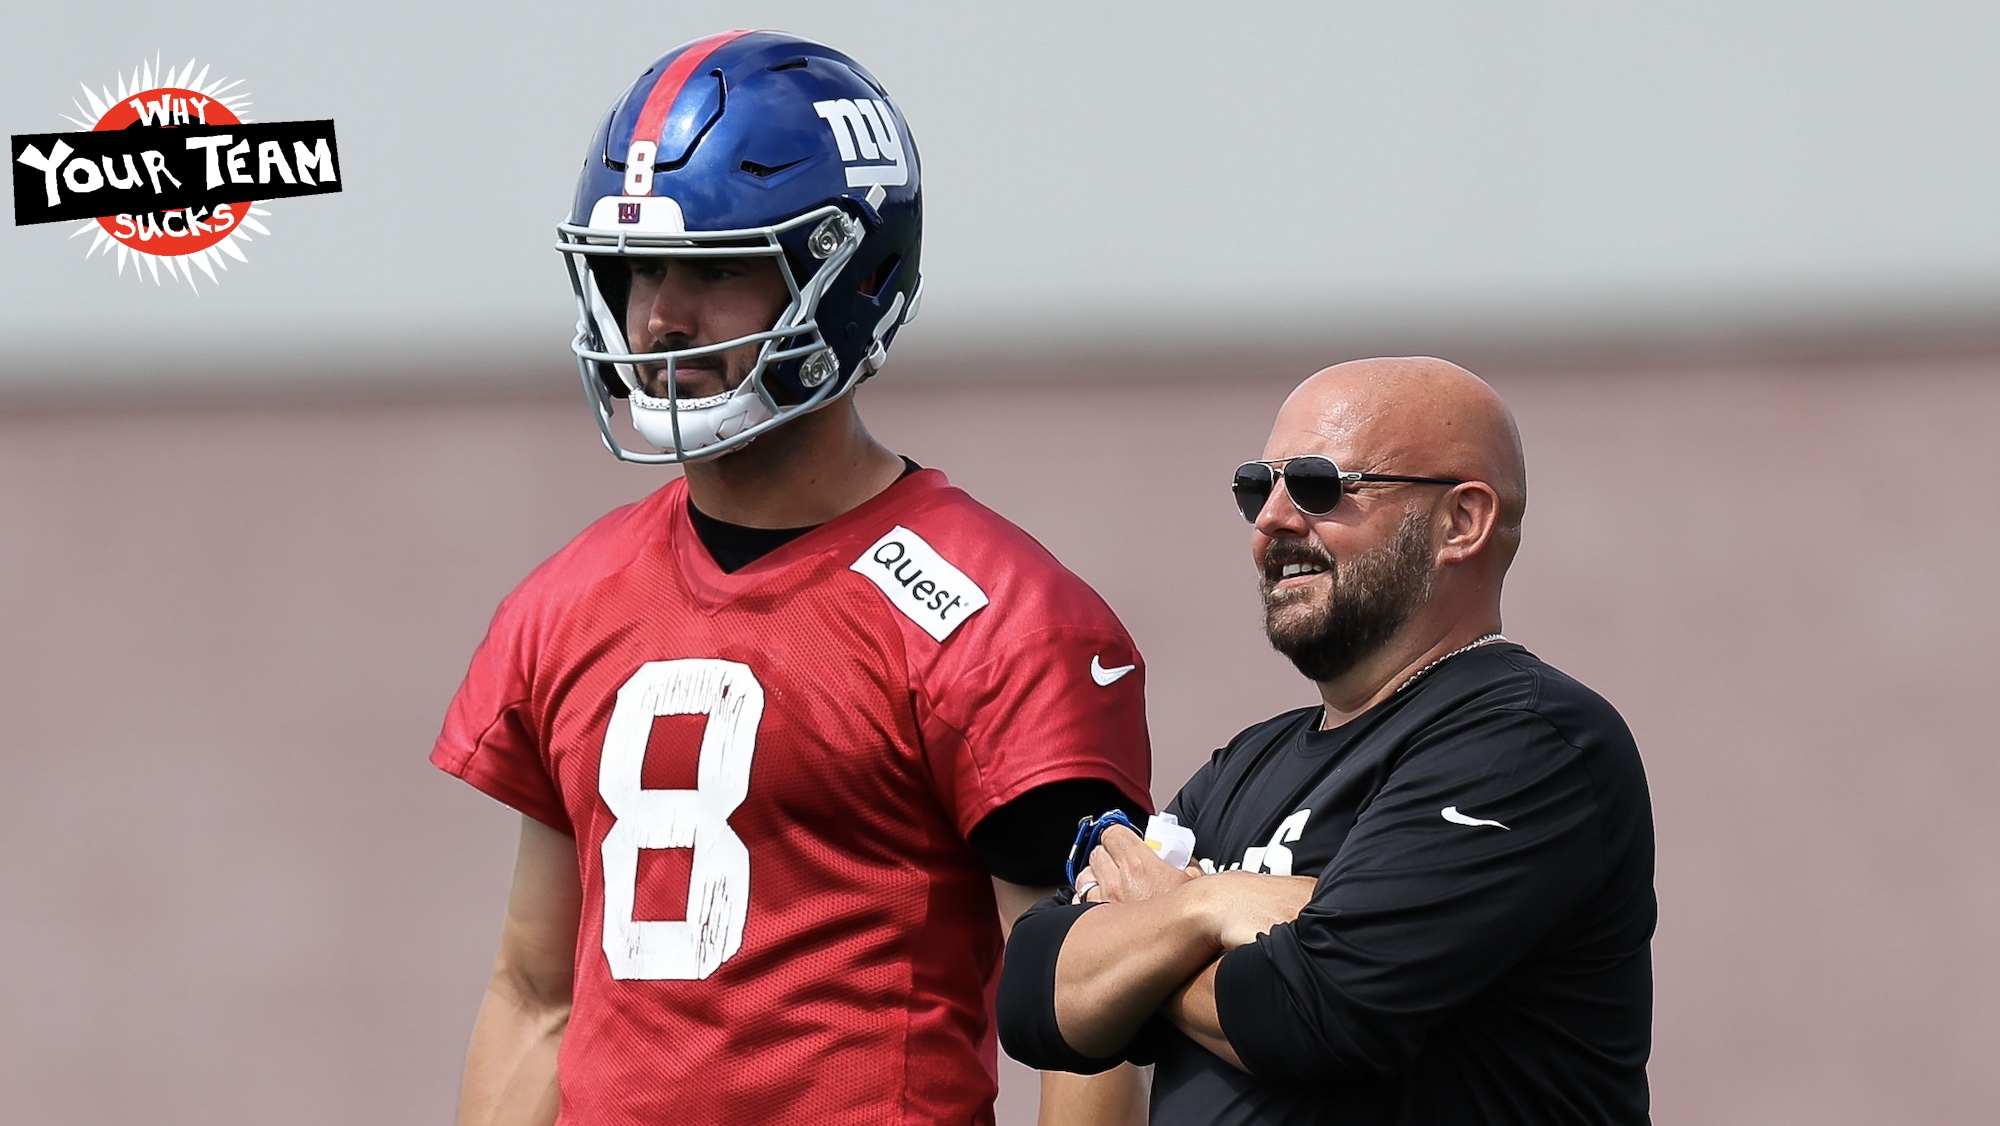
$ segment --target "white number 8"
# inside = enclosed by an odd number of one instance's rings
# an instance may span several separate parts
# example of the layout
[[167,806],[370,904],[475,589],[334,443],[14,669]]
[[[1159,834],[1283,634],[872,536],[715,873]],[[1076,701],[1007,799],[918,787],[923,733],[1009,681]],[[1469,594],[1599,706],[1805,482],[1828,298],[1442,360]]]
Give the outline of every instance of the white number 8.
[[[603,947],[614,979],[705,979],[739,949],[747,917],[750,872],[747,848],[726,821],[746,797],[757,732],[764,706],[764,690],[747,665],[719,659],[691,658],[646,663],[618,690],[600,761],[599,792],[616,819],[601,845],[604,883]],[[706,715],[694,790],[648,790],[641,787],[643,763],[655,716]],[[687,909],[683,920],[637,920],[633,917],[640,849],[692,849]]]

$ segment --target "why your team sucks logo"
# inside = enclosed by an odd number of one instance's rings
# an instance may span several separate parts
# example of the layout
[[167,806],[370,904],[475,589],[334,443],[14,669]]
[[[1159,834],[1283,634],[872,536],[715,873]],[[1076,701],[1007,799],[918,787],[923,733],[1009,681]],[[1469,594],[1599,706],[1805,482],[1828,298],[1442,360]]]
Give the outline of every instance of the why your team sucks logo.
[[239,247],[251,231],[268,236],[254,201],[340,192],[341,176],[333,121],[319,120],[252,123],[242,111],[248,102],[239,80],[213,79],[191,59],[184,68],[162,70],[145,63],[117,80],[117,90],[83,88],[88,107],[75,101],[80,117],[61,116],[84,130],[11,136],[15,225],[82,221],[72,235],[95,234],[84,256],[115,250],[121,275],[128,260],[150,269],[156,285],[162,272],[193,287],[195,267],[217,282],[216,269],[247,260]]

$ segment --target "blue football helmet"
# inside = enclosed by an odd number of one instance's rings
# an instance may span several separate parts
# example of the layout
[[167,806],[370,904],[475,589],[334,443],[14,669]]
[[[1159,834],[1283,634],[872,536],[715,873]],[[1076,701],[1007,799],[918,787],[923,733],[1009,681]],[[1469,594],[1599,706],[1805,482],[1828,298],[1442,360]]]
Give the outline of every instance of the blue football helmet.
[[[920,290],[921,197],[917,153],[902,114],[875,78],[851,58],[818,43],[777,31],[733,31],[689,42],[660,57],[613,105],[589,143],[571,216],[557,231],[580,314],[573,348],[607,448],[622,459],[651,463],[700,461],[730,452],[788,419],[834,402],[881,367],[898,328],[916,316]],[[671,351],[633,354],[625,325],[632,259],[775,257],[791,298],[770,329],[732,340]],[[755,365],[739,386],[706,398],[683,398],[675,365],[752,344],[760,347]],[[659,452],[624,449],[612,426],[616,399],[627,399],[634,429]],[[647,394],[638,367],[660,367],[667,385],[664,398]]]

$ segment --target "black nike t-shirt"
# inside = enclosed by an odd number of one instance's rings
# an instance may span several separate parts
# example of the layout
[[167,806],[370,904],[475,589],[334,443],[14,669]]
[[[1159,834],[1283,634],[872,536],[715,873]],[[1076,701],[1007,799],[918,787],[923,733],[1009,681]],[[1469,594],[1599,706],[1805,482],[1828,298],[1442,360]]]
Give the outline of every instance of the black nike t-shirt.
[[[1196,854],[1222,868],[1318,877],[1314,898],[1297,920],[1222,958],[1215,986],[1221,1026],[1249,1074],[1228,1065],[1157,1018],[1129,1045],[1124,1058],[1154,1063],[1152,1123],[1530,1124],[1647,1123],[1651,1003],[1650,940],[1656,918],[1650,805],[1638,751],[1623,721],[1605,700],[1510,642],[1458,654],[1374,709],[1332,731],[1317,730],[1320,708],[1291,712],[1245,730],[1210,760],[1166,807],[1196,832]],[[1032,1066],[1095,1071],[1116,1061],[1088,1061],[1063,1045],[1053,1019],[1054,963],[1064,935],[1082,910],[1050,899],[1016,925],[1001,986],[1002,1041]]]

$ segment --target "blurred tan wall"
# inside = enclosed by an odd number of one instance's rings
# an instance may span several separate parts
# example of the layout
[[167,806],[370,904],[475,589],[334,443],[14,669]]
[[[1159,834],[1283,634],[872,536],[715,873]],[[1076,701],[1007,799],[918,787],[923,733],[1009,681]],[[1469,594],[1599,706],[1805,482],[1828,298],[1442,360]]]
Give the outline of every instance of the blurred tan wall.
[[[515,826],[513,815],[424,764],[442,710],[494,604],[526,570],[593,517],[661,479],[603,455],[573,392],[559,383],[545,396],[0,405],[0,1120],[43,1124],[434,1123],[448,1120],[464,1039],[492,955]],[[1638,734],[1653,782],[1660,848],[1656,1121],[1694,1124],[1982,1123],[2000,1101],[2000,817],[1992,698],[2000,598],[1987,574],[2000,547],[1990,448],[2000,413],[2000,358],[1659,364],[1540,374],[1528,363],[1486,371],[1519,412],[1533,476],[1527,540],[1508,593],[1507,631],[1618,703]],[[1222,486],[1230,465],[1258,450],[1271,413],[1302,365],[1238,359],[1226,377],[1015,384],[887,378],[861,393],[877,432],[1028,528],[1108,597],[1147,651],[1161,796],[1231,732],[1312,695],[1260,639],[1241,527]],[[1032,1102],[1011,1070],[1002,1121],[1029,1122]]]

